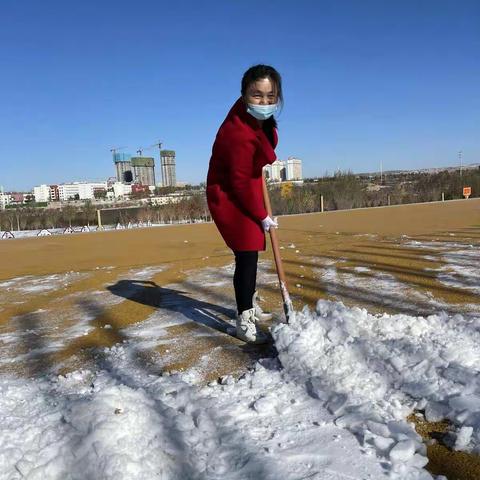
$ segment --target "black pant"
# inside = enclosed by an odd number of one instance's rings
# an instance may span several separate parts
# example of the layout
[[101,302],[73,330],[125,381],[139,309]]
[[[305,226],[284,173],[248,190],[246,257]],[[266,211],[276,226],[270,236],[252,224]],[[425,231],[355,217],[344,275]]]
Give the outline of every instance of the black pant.
[[256,286],[256,280],[258,257],[258,251],[234,251],[235,257],[235,271],[233,279],[237,308],[239,314],[253,307],[252,301]]

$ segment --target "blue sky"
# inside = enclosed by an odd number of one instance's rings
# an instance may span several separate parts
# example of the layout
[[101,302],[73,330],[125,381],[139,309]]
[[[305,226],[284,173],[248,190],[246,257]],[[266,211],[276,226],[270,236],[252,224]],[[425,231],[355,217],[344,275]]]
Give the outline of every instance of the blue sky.
[[8,190],[26,190],[41,183],[102,179],[115,175],[109,148],[128,145],[127,153],[163,140],[165,148],[177,151],[177,179],[194,183],[205,180],[214,135],[232,103],[238,98],[240,79],[246,68],[257,63],[273,64],[283,75],[285,106],[279,118],[279,157],[297,156],[303,160],[305,176],[316,176],[339,169],[358,172],[379,170],[381,160],[385,169],[407,169],[456,164],[458,150],[462,150],[465,163],[480,162],[480,4],[478,0],[319,1],[253,0],[182,1],[2,0],[0,7],[0,183]]

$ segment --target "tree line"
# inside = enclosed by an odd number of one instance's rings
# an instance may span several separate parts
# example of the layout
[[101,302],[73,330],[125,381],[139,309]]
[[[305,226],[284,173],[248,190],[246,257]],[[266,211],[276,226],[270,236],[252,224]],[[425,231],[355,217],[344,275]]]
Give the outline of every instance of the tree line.
[[[442,192],[445,200],[463,198],[462,193],[463,186],[470,186],[472,190],[472,197],[480,197],[480,168],[461,171],[443,171],[436,173],[402,173],[390,174],[382,178],[357,175],[350,172],[337,172],[332,176],[326,176],[316,179],[308,179],[302,184],[294,184],[287,182],[269,185],[269,192],[274,215],[320,212],[322,198],[325,211],[399,204],[436,201],[442,200]],[[27,206],[0,210],[0,230],[5,231],[63,228],[96,224],[96,207],[89,200],[80,207],[68,203],[61,208],[38,208]],[[204,192],[182,198],[178,203],[171,203],[164,205],[146,205],[102,211],[102,224],[134,224],[191,222],[211,220]]]
[[323,207],[325,211],[415,203],[438,201],[442,200],[442,192],[445,200],[459,199],[463,198],[463,186],[470,186],[472,190],[471,198],[480,196],[480,169],[471,169],[462,171],[443,171],[436,173],[404,173],[390,174],[385,178],[356,175],[350,172],[337,172],[332,176],[327,176],[316,179],[308,179],[301,185],[285,183],[274,185],[269,188],[272,207],[275,215],[306,213],[320,211],[323,196]]
[[[38,208],[27,206],[0,210],[0,231],[36,230],[88,226],[97,224],[96,206],[90,201],[86,201],[82,206],[67,204],[62,207],[48,208]],[[144,205],[136,207],[117,208],[101,211],[102,225],[115,225],[120,224],[125,226],[129,224],[167,223],[205,221],[211,220],[204,195],[198,194],[181,199],[178,203],[162,205]]]

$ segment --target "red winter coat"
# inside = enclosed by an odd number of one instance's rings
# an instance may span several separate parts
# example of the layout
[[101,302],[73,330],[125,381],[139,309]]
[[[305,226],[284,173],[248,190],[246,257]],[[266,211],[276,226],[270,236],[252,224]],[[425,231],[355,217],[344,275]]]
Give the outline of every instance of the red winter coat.
[[217,134],[212,151],[207,179],[207,201],[213,219],[228,247],[235,251],[254,251],[265,250],[265,235],[260,221],[267,216],[262,193],[262,170],[265,165],[273,163],[276,159],[274,149],[277,143],[277,135],[274,129],[274,144],[273,147],[256,119],[247,112],[243,100],[240,98],[231,109]]

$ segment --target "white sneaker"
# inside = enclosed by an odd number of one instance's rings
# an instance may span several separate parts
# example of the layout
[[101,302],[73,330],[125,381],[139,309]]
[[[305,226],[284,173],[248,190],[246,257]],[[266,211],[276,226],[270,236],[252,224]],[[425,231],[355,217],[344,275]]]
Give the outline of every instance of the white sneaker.
[[255,315],[255,309],[253,306],[251,309],[243,311],[237,318],[236,325],[236,337],[246,342],[251,343],[260,344],[267,343],[268,339],[266,335],[257,327],[256,322],[258,319]]
[[272,313],[268,312],[264,312],[257,302],[258,300],[258,292],[256,291],[255,290],[252,300],[253,307],[255,308],[255,315],[259,321],[267,321],[272,320],[273,316]]

